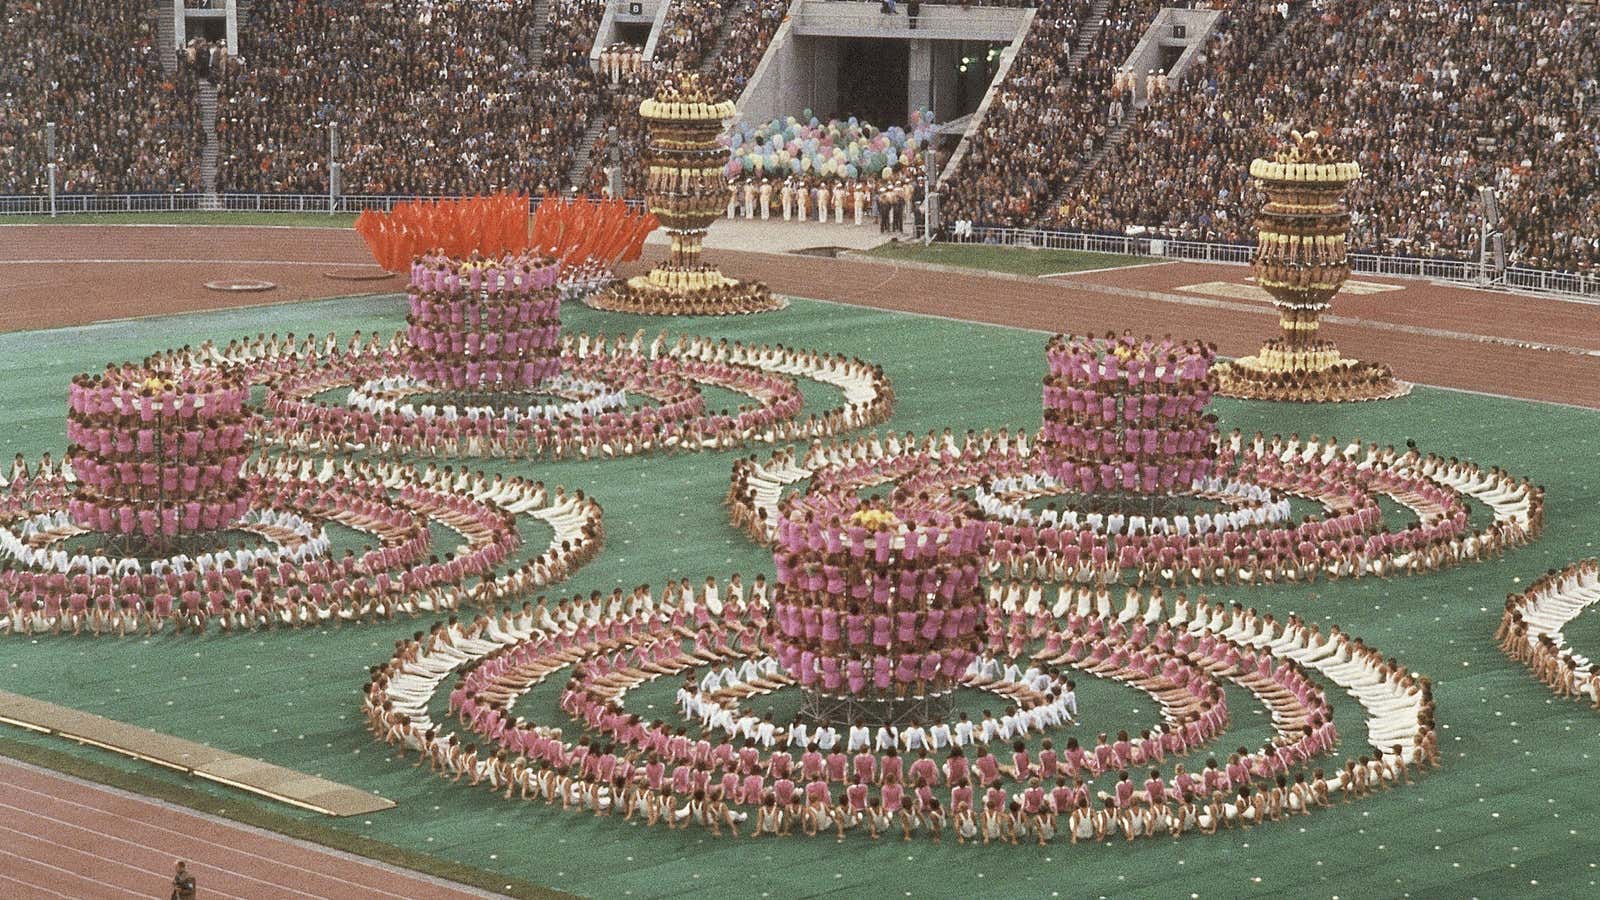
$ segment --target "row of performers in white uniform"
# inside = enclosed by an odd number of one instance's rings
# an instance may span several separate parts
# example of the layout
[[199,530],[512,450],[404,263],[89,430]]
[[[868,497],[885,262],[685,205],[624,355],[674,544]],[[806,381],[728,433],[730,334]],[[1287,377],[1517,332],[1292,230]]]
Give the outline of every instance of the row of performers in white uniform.
[[783,221],[790,221],[844,224],[848,215],[854,225],[860,226],[869,218],[878,219],[890,204],[901,204],[903,221],[907,223],[914,221],[915,182],[905,178],[870,183],[862,180],[838,181],[811,181],[792,178],[764,178],[730,182],[727,217],[767,220],[781,214]]

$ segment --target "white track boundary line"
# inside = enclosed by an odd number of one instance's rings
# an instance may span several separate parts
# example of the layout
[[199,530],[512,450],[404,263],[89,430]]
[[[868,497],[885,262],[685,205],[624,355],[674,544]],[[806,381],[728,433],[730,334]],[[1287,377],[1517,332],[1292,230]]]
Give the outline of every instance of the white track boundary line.
[[29,896],[36,894],[45,894],[56,897],[64,898],[64,900],[73,900],[73,898],[47,887],[35,884],[0,872],[0,881],[4,881],[22,885],[29,890]]
[[[898,315],[906,315],[939,320],[960,324],[997,328],[1026,333],[1050,335],[1056,333],[1049,330],[960,318],[946,315],[895,309],[841,300],[831,300],[788,295],[792,298],[808,302],[848,307]],[[1536,403],[1596,413],[1596,408],[1574,403],[1522,397],[1466,388],[1411,382],[1429,389],[1461,393],[1517,402]]]
[[63,265],[86,264],[151,264],[174,265],[205,264],[309,266],[377,268],[375,264],[338,261],[318,261],[262,259],[189,258],[37,258],[33,259],[10,259],[0,260],[0,265]]
[[1161,260],[1151,262],[1093,268],[1039,275],[1038,278],[1055,278],[1115,271],[1132,270],[1179,264],[1180,260]]
[[121,886],[108,883],[74,871],[12,852],[4,848],[0,848],[0,856],[11,857],[33,866],[43,867],[59,873],[109,889],[119,894],[137,897],[142,897],[146,895]]

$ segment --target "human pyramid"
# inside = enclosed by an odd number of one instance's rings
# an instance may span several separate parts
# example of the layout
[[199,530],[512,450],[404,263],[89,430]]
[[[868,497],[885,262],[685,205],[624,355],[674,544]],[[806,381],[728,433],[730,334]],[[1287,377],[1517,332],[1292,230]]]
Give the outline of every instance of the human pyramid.
[[1507,595],[1504,614],[1495,636],[1503,653],[1525,665],[1559,696],[1589,701],[1600,711],[1600,669],[1582,655],[1566,647],[1562,628],[1586,609],[1600,602],[1600,561],[1587,559],[1560,570],[1553,570],[1538,579],[1524,593]]
[[253,414],[246,408],[250,386],[243,374],[234,369],[168,370],[127,363],[108,366],[102,374],[74,376],[68,392],[68,466],[77,481],[67,508],[75,524],[105,536],[137,543],[141,552],[154,552],[175,544],[180,537],[225,529],[252,506],[249,485],[238,476],[252,449]]
[[1045,471],[1065,487],[1087,494],[1113,493],[1152,495],[1190,492],[1194,484],[1209,475],[1215,462],[1216,417],[1205,412],[1215,388],[1209,367],[1216,351],[1202,344],[1107,334],[1104,338],[1055,335],[1046,346],[1048,373],[1044,382],[1044,424],[1040,439]]
[[1270,293],[1279,314],[1281,336],[1267,340],[1259,353],[1217,366],[1217,384],[1224,395],[1244,398],[1299,402],[1340,402],[1394,398],[1409,392],[1409,385],[1396,380],[1388,366],[1342,358],[1331,342],[1320,338],[1320,320],[1349,276],[1347,237],[1351,218],[1343,196],[1348,185],[1361,177],[1360,166],[1317,132],[1291,132],[1289,142],[1268,158],[1255,158],[1248,172],[1269,199],[1256,218],[1258,241],[1252,264],[1258,284]]
[[561,268],[555,260],[522,254],[483,259],[475,251],[463,261],[438,252],[420,257],[412,263],[408,296],[407,374],[441,390],[499,392],[531,391],[560,372],[560,293],[556,287]]
[[651,129],[645,162],[647,198],[651,211],[667,229],[671,244],[669,257],[645,275],[635,276],[587,299],[590,305],[603,310],[649,315],[723,315],[755,313],[783,308],[785,302],[760,282],[741,282],[702,262],[703,242],[708,229],[720,214],[728,150],[718,142],[725,121],[737,113],[732,101],[717,98],[696,73],[677,73],[658,82],[655,94],[639,103],[639,116]]
[[[958,841],[1101,841],[1247,828],[1386,790],[1439,763],[1430,684],[1335,627],[1326,633],[1294,616],[1282,622],[1236,605],[1183,604],[1169,613],[1158,597],[1143,617],[1113,616],[1105,609],[1074,611],[1063,625],[995,607],[988,616],[1016,619],[1043,641],[1033,660],[1001,664],[994,640],[963,674],[963,683],[1016,704],[1003,716],[867,728],[783,722],[742,709],[742,702],[791,683],[773,658],[762,583],[746,592],[736,575],[724,588],[711,579],[698,596],[686,579],[657,598],[649,586],[532,605],[463,623],[454,618],[399,644],[392,660],[374,669],[364,702],[370,729],[446,778],[573,811],[734,835],[836,835],[956,837]],[[1092,748],[1070,737],[1061,750],[1041,735],[1076,718],[1071,682],[1058,672],[1064,664],[1127,683],[1155,697],[1166,721],[1138,736],[1101,734]],[[1274,734],[1257,752],[1241,748],[1190,773],[1178,758],[1205,748],[1228,724],[1224,680],[1255,694],[1273,710]],[[1338,739],[1330,707],[1311,671],[1352,693],[1368,714],[1366,753],[1319,767]],[[516,717],[511,709],[521,694],[571,668],[559,701],[580,735]],[[626,693],[657,678],[681,678],[676,714],[698,730],[628,712]],[[431,719],[429,704],[453,672],[459,676],[446,708],[470,736],[464,739]]]
[[978,521],[939,514],[903,523],[889,508],[863,501],[852,511],[823,519],[808,509],[799,518],[780,518],[774,557],[778,586],[772,602],[771,646],[780,666],[805,689],[827,696],[902,700],[948,694],[974,660],[979,643],[983,525]]

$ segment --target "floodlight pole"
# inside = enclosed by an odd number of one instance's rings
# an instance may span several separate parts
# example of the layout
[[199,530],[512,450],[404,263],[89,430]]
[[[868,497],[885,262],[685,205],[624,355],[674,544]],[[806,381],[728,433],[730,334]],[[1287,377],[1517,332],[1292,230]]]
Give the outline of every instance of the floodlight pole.
[[617,126],[609,126],[607,130],[607,150],[608,164],[606,168],[607,184],[611,199],[615,200],[622,199],[625,189],[623,183],[621,160],[621,152],[618,140],[619,136]]
[[56,126],[54,122],[46,122],[46,146],[47,170],[50,216],[53,218],[57,216],[57,187],[56,138]]
[[332,216],[335,212],[340,191],[340,182],[342,171],[341,164],[338,160],[339,153],[338,132],[337,122],[329,122],[329,182],[328,215]]

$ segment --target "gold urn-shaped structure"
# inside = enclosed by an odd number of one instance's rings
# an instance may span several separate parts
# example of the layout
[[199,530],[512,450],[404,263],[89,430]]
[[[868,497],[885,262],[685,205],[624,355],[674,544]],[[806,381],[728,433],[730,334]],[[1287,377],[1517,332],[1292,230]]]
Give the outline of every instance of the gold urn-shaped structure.
[[1268,340],[1257,354],[1217,366],[1219,394],[1238,398],[1306,402],[1332,402],[1391,398],[1407,393],[1411,386],[1396,380],[1387,366],[1343,358],[1331,342],[1320,337],[1320,321],[1350,274],[1346,238],[1351,218],[1343,196],[1349,184],[1362,176],[1358,164],[1346,158],[1338,146],[1322,141],[1315,131],[1303,135],[1291,131],[1290,142],[1270,159],[1254,158],[1248,171],[1268,198],[1257,218],[1258,246],[1252,264],[1258,284],[1271,295],[1279,313],[1281,336]]
[[639,112],[649,130],[645,162],[648,206],[667,232],[671,243],[669,257],[650,271],[590,297],[590,305],[607,310],[660,315],[716,315],[757,312],[783,307],[783,300],[774,297],[765,285],[732,279],[702,261],[703,240],[711,224],[720,217],[727,198],[726,167],[730,151],[719,141],[725,122],[737,113],[734,102],[713,97],[696,73],[678,73],[663,80],[655,96],[642,101]]

